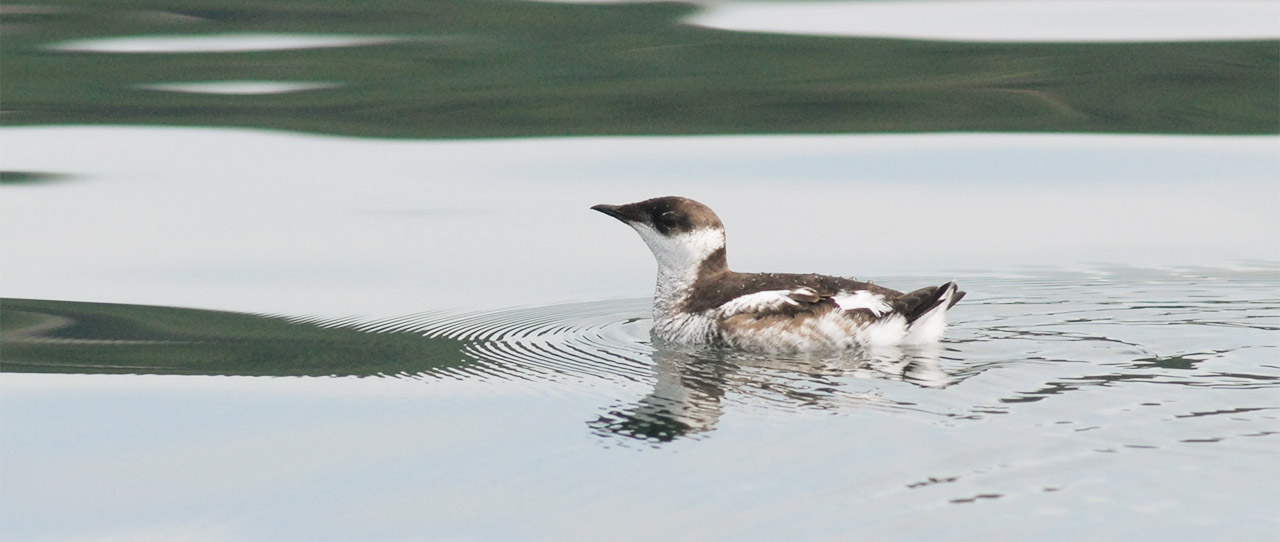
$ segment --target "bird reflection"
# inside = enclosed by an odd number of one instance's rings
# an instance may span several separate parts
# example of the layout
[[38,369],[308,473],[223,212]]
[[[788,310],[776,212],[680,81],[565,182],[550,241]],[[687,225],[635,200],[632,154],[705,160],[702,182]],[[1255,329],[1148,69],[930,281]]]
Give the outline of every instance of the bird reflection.
[[693,348],[663,343],[655,339],[653,357],[656,379],[653,391],[632,404],[613,409],[588,424],[597,432],[606,436],[615,435],[656,443],[663,443],[712,431],[724,413],[725,398],[730,394],[765,395],[793,406],[834,410],[849,403],[848,394],[839,393],[840,377],[854,377],[898,380],[929,388],[944,388],[955,380],[938,365],[943,347],[937,344],[907,348],[899,347],[847,352],[837,356],[784,358],[759,356],[712,348]]

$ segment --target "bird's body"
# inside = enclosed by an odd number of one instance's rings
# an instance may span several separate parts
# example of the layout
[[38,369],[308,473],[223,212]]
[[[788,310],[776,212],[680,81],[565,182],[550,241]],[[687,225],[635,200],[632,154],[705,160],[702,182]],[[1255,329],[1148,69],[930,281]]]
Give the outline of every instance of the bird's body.
[[620,206],[598,205],[592,208],[616,218],[634,228],[649,246],[658,262],[658,277],[654,303],[654,334],[662,340],[689,345],[711,344],[758,352],[806,352],[839,350],[857,347],[892,346],[938,342],[945,327],[945,312],[965,295],[951,282],[906,293],[847,278],[813,274],[737,273],[727,267],[723,224],[709,208],[695,201],[677,197],[663,197]]

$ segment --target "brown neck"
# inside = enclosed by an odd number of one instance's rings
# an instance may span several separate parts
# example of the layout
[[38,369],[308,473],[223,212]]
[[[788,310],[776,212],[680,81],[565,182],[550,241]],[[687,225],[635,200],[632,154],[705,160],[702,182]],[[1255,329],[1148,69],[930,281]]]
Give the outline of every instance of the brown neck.
[[717,275],[729,272],[727,264],[726,251],[724,247],[721,247],[708,256],[699,269],[698,274],[698,279],[702,280]]

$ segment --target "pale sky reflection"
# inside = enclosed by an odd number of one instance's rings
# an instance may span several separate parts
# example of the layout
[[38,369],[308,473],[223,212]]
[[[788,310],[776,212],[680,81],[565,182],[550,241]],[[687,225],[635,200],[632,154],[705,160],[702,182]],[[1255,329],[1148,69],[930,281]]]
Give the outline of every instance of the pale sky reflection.
[[176,305],[248,311],[322,315],[390,315],[440,308],[478,308],[649,295],[653,279],[652,257],[631,231],[588,210],[595,203],[619,203],[673,193],[710,204],[728,225],[731,264],[742,270],[816,272],[871,278],[887,275],[944,276],[953,270],[1107,262],[1138,265],[1217,265],[1240,259],[1280,259],[1280,158],[1275,137],[1209,137],[1003,134],[561,138],[454,141],[387,141],[226,129],[87,127],[43,127],[0,130],[4,170],[70,172],[75,182],[5,186],[0,193],[2,296]]

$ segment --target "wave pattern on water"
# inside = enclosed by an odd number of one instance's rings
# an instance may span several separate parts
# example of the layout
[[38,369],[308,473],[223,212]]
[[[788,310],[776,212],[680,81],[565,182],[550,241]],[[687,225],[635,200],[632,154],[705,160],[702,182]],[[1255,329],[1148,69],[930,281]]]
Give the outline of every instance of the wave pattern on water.
[[[14,492],[15,519],[38,507],[44,525],[64,521],[67,499],[101,504],[122,492],[150,500],[161,511],[174,496],[219,507],[227,491],[208,493],[209,479],[250,496],[274,473],[279,486],[309,496],[317,485],[351,488],[355,500],[330,506],[339,515],[370,502],[411,520],[393,534],[420,533],[419,511],[478,510],[476,524],[495,519],[485,505],[517,486],[555,499],[498,519],[518,531],[547,510],[582,509],[615,525],[636,525],[654,517],[694,518],[659,538],[708,538],[685,526],[725,517],[737,526],[743,509],[791,521],[749,527],[762,537],[807,539],[854,531],[875,539],[927,534],[977,518],[997,537],[1076,536],[1081,521],[1064,511],[1089,510],[1091,525],[1105,525],[1115,537],[1214,538],[1269,539],[1275,532],[1276,451],[1280,436],[1280,344],[1280,266],[1269,264],[1242,269],[976,272],[958,277],[970,295],[953,310],[953,325],[940,349],[827,359],[777,359],[652,344],[646,300],[608,301],[465,314],[433,312],[383,320],[284,318],[165,308],[6,299],[0,317],[5,372],[16,360],[86,362],[165,367],[169,374],[231,373],[390,375],[381,379],[66,378],[4,376],[13,446],[6,453],[27,492]],[[706,498],[706,488],[735,487],[734,502]],[[903,531],[906,518],[929,518],[924,530]],[[315,523],[311,505],[295,513],[299,525]],[[430,501],[400,501],[436,489]],[[63,372],[88,371],[81,365],[62,365]],[[613,448],[644,449],[643,458]]]
[[[359,325],[364,332],[413,333],[459,341],[472,364],[416,375],[430,377],[557,381],[617,385],[619,390],[647,389],[638,399],[620,399],[590,424],[598,431],[660,442],[711,431],[727,409],[751,412],[865,409],[916,412],[940,419],[971,420],[1010,413],[1019,404],[1040,402],[1084,390],[1154,385],[1223,390],[1272,389],[1280,386],[1280,364],[1264,361],[1277,359],[1276,331],[1280,329],[1280,275],[1272,264],[1259,267],[1168,270],[1114,268],[1076,272],[1036,271],[1010,275],[976,275],[964,280],[970,295],[955,311],[946,342],[936,348],[849,353],[841,356],[778,358],[707,349],[654,347],[648,300],[617,300],[466,314],[430,313]],[[955,387],[944,397],[927,391]],[[1266,413],[1273,405],[1250,406]],[[991,371],[994,378],[973,379]],[[1171,396],[1179,391],[1147,393]]]
[[1164,420],[1182,420],[1192,413],[1231,410],[1217,401],[1221,393],[1232,393],[1233,418],[1274,418],[1275,400],[1247,392],[1280,388],[1280,265],[1261,263],[1234,269],[1151,269],[1111,268],[1072,272],[1042,270],[961,277],[969,296],[954,309],[946,340],[936,347],[852,352],[836,355],[785,358],[760,356],[715,349],[654,345],[648,300],[616,300],[458,314],[436,311],[374,321],[354,317],[335,319],[249,315],[168,308],[6,299],[3,326],[7,371],[273,375],[354,375],[437,380],[555,382],[550,393],[604,393],[610,403],[590,424],[597,432],[661,442],[711,432],[726,413],[762,417],[785,413],[869,411],[908,415],[947,424],[1012,414],[1029,407],[1070,409],[1085,397],[1134,398],[1139,404],[1171,406]]
[[[423,313],[356,325],[354,329],[374,333],[417,333],[432,339],[443,338],[463,343],[462,353],[474,362],[447,375],[452,377],[460,373],[469,377],[528,380],[605,379],[638,382],[648,378],[651,350],[648,341],[647,300],[618,300],[491,311],[469,314],[442,312]],[[423,377],[437,376],[432,371],[417,375]]]

